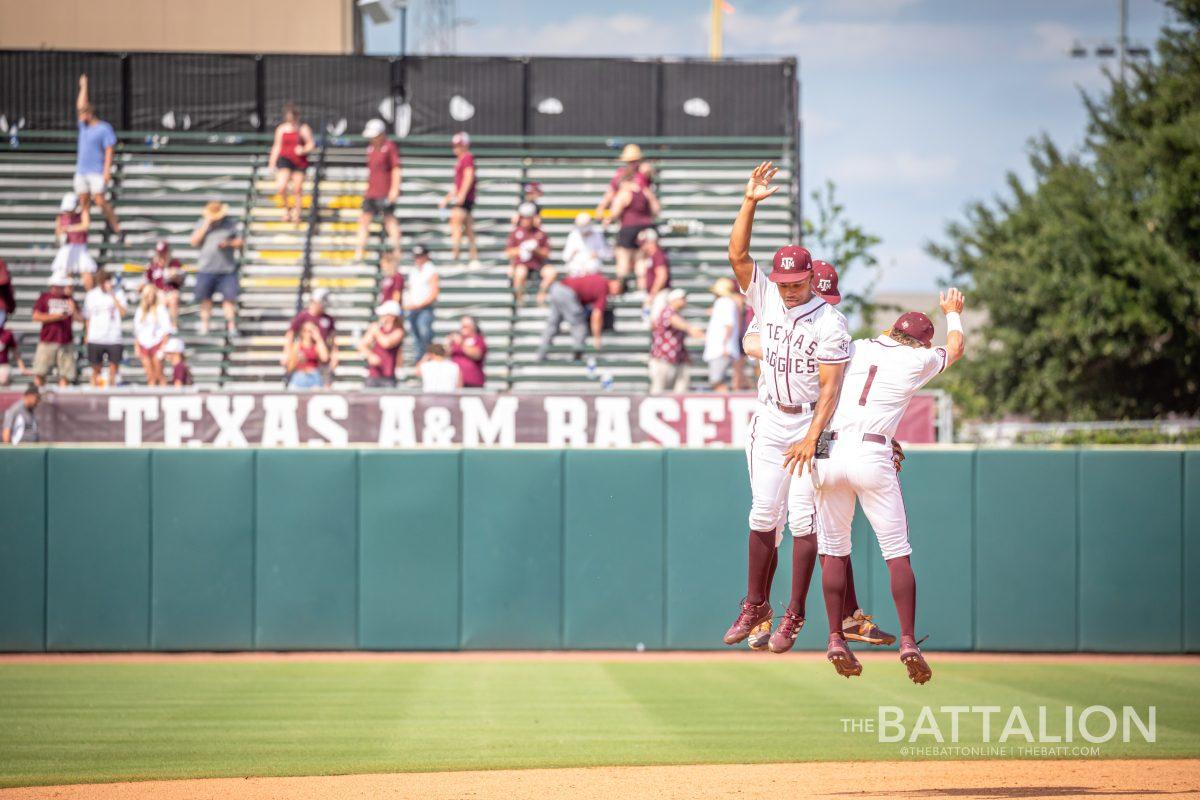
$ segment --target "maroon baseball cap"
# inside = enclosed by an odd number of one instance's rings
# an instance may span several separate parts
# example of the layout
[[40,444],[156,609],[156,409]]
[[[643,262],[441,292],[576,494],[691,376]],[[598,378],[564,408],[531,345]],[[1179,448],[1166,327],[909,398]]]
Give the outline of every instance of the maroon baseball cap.
[[841,295],[838,289],[838,275],[836,269],[830,263],[820,260],[814,260],[812,264],[813,268],[813,291],[832,306],[840,303]]
[[919,341],[927,347],[931,345],[934,333],[934,326],[930,318],[921,312],[910,311],[902,314],[897,320],[890,330],[903,333]]
[[799,282],[811,273],[813,266],[810,252],[805,248],[799,246],[789,245],[778,249],[773,257],[772,270],[768,280],[775,283],[786,283]]

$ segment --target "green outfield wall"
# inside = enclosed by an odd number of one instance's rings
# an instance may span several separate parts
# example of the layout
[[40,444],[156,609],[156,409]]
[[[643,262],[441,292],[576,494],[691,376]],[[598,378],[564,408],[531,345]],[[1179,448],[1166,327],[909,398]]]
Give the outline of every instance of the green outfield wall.
[[[748,495],[744,454],[735,450],[488,450],[437,451],[105,449],[56,447],[0,449],[0,651],[150,650],[723,648],[719,641],[744,592]],[[930,634],[928,649],[1167,652],[1200,651],[1200,451],[1172,449],[944,450],[912,451],[902,474],[918,581],[918,635]],[[885,568],[862,515],[855,523],[853,560],[860,601],[889,631],[897,629]],[[825,624],[817,574],[799,647],[823,648]],[[791,539],[786,540],[772,598],[779,609],[787,602]]]

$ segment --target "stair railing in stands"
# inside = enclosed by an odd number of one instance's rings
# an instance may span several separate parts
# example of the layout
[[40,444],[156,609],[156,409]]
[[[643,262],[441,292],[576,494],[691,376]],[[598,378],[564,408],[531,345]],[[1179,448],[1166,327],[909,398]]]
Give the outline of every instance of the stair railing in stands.
[[320,221],[320,188],[324,173],[328,134],[323,131],[318,140],[317,158],[313,174],[307,228],[305,235],[303,255],[303,269],[298,288],[295,309],[295,313],[299,313],[303,308],[305,295],[309,292],[313,268],[313,248]]

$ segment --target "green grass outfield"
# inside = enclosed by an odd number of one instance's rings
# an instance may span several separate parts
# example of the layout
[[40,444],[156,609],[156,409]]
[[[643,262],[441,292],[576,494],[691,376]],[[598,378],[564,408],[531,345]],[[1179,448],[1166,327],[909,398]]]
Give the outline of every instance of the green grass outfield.
[[[1031,716],[1039,705],[1051,708],[1049,732],[1061,731],[1063,706],[1157,707],[1157,741],[1101,744],[1101,757],[1200,757],[1200,668],[1195,663],[939,661],[931,655],[936,678],[924,688],[909,684],[893,653],[887,660],[866,660],[863,678],[840,679],[825,662],[803,657],[664,661],[558,660],[334,661],[0,664],[0,786],[144,779],[260,775],[264,776],[597,765],[792,761],[902,758],[901,745],[880,743],[873,734],[842,733],[842,718],[876,717],[878,705],[901,705],[911,726],[921,705],[1020,706]],[[982,741],[977,715],[962,718],[960,744]]]

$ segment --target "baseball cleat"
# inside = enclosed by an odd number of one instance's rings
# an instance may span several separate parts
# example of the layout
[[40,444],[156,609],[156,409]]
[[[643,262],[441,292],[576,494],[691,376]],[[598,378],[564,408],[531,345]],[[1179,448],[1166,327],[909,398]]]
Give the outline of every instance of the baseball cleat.
[[765,651],[768,647],[768,643],[771,637],[772,623],[770,619],[755,627],[751,632],[747,640],[750,649],[757,651]]
[[751,631],[762,623],[771,620],[773,614],[769,601],[763,601],[760,605],[755,605],[743,600],[739,614],[732,625],[725,634],[723,640],[725,644],[732,645],[740,643],[750,635]]
[[827,651],[827,658],[833,665],[838,674],[848,678],[862,674],[862,665],[850,650],[842,636],[837,633],[830,633]]
[[902,637],[900,649],[900,659],[907,669],[909,678],[916,684],[922,685],[928,682],[932,676],[932,671],[915,641],[910,637]]
[[785,614],[778,629],[770,636],[769,647],[772,653],[780,654],[788,652],[794,645],[798,634],[803,627],[805,622],[804,618],[788,610]]
[[845,639],[862,642],[872,645],[885,646],[893,644],[897,638],[893,635],[885,632],[874,623],[872,616],[863,613],[861,609],[857,609],[852,617],[845,618],[842,631]]

